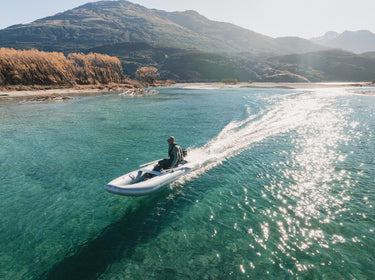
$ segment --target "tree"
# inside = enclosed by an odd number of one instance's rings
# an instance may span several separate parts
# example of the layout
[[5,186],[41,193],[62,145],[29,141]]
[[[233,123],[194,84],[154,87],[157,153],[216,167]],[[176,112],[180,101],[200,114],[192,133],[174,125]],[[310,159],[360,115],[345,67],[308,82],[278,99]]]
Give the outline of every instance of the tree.
[[136,79],[147,85],[152,85],[160,76],[160,75],[157,68],[153,67],[141,67],[141,68],[137,70],[135,75]]

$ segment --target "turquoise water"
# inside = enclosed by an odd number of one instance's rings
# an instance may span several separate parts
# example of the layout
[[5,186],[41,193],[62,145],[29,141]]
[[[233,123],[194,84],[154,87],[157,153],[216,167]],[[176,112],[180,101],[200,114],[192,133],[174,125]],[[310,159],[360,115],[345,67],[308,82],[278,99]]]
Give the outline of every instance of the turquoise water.
[[[288,89],[239,89],[197,90],[165,88],[158,95],[135,98],[126,98],[115,94],[77,98],[63,102],[32,103],[17,101],[0,101],[0,201],[0,279],[375,279],[375,183],[374,179],[375,169],[375,96],[352,95],[349,89],[292,90]],[[199,163],[202,167],[187,177],[151,195],[142,197],[122,197],[109,194],[104,189],[105,184],[116,177],[138,168],[140,164],[167,156],[166,137],[173,134],[181,146],[189,148],[190,159]]]

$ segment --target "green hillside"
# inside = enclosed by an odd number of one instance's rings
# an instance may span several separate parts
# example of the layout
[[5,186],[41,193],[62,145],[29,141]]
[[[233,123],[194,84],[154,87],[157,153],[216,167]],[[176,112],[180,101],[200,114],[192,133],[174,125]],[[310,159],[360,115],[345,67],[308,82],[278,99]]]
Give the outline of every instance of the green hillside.
[[173,48],[153,46],[146,43],[120,43],[120,44],[97,47],[87,50],[87,52],[101,53],[105,54],[110,53],[121,60],[123,69],[125,74],[133,78],[136,70],[144,66],[152,66],[159,69],[162,79],[166,80],[168,79],[180,82],[197,82],[220,81],[226,78],[235,78],[241,81],[246,81],[260,79],[252,69],[250,60],[246,59],[246,63],[243,62],[244,58],[243,56],[230,55],[221,53],[205,52],[196,50],[189,50]]
[[[162,79],[167,80],[167,79],[174,80],[178,82],[207,82],[211,81],[216,82],[225,79],[236,79],[242,82],[253,81],[306,82],[308,80],[299,74],[295,74],[292,69],[286,69],[284,65],[263,59],[255,58],[251,56],[243,54],[230,54],[206,52],[195,50],[187,50],[175,48],[165,48],[156,46],[152,46],[146,43],[120,43],[120,44],[97,47],[87,50],[87,52],[110,54],[119,58],[121,62],[125,74],[133,78],[136,70],[144,66],[152,66],[158,68]],[[310,76],[313,71],[309,71]]]

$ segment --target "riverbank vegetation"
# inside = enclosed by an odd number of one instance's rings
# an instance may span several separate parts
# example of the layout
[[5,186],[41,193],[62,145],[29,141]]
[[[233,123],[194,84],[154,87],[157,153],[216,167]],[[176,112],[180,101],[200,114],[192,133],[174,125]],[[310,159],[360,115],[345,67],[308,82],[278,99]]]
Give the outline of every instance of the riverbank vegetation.
[[107,55],[91,53],[86,55],[85,54],[75,53],[70,54],[66,57],[63,53],[57,52],[47,52],[35,50],[18,50],[6,48],[0,48],[0,86],[20,85],[29,86],[33,85],[46,86],[64,86],[87,85],[94,85],[114,83],[120,83],[124,81],[122,66],[118,58]]
[[118,58],[113,56],[91,52],[87,54],[79,53],[71,53],[66,56],[60,52],[47,52],[34,49],[30,50],[17,50],[9,48],[0,48],[0,90],[15,90],[19,91],[30,90],[40,90],[64,88],[89,89],[117,90],[121,88],[140,88],[152,86],[165,86],[175,83],[171,80],[165,81],[158,80],[160,75],[157,68],[153,67],[143,67],[138,70],[136,79],[132,79],[124,75],[122,64]]

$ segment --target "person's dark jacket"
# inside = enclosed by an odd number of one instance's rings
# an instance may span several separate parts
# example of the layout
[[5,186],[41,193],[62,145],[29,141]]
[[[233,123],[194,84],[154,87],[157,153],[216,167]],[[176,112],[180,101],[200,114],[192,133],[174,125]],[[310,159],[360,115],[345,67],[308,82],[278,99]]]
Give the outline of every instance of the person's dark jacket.
[[179,162],[183,160],[183,153],[181,147],[176,143],[172,143],[174,144],[170,144],[169,147],[168,154],[171,160],[171,164],[170,167],[172,168],[176,166]]

